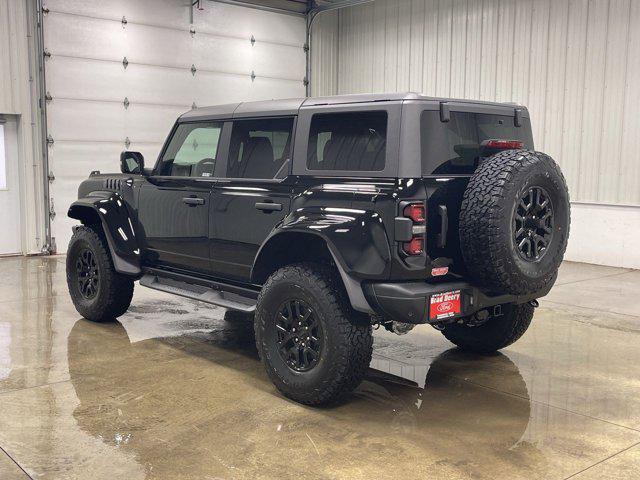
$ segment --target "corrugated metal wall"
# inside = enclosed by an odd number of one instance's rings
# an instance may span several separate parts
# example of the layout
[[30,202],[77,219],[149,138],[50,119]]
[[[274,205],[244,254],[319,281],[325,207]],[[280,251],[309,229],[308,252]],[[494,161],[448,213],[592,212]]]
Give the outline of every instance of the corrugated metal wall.
[[567,178],[573,201],[640,205],[640,28],[640,0],[378,0],[373,3],[341,10],[339,14],[318,20],[313,32],[312,93],[318,94],[394,91],[418,91],[429,95],[518,102],[527,105],[531,111],[536,146],[558,159]]
[[312,26],[311,69],[311,96],[317,96],[332,95],[337,93],[338,87],[338,48],[339,34],[338,25],[339,11],[335,10],[320,14],[314,22]]
[[0,49],[0,113],[11,114],[21,114],[24,108],[23,96],[29,89],[29,83],[17,81],[24,77],[23,72],[27,69],[25,60],[28,55],[26,47],[26,23],[15,21],[26,16],[26,3],[10,0],[0,0]]

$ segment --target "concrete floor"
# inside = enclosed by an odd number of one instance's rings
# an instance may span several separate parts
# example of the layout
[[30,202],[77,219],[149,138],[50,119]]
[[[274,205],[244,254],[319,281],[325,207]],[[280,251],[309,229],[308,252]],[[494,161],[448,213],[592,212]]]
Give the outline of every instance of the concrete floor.
[[434,329],[423,325],[402,338],[377,330],[370,375],[347,402],[334,408],[311,409],[286,400],[273,388],[256,356],[251,325],[222,321],[224,310],[137,287],[131,309],[117,324],[99,325],[81,319],[70,302],[65,283],[64,258],[0,259],[0,480],[32,478],[132,479],[341,478],[385,479],[400,478],[459,479],[640,479],[640,272],[570,263],[563,265],[559,282],[538,310],[531,328],[520,341],[497,356],[479,357],[459,353]]

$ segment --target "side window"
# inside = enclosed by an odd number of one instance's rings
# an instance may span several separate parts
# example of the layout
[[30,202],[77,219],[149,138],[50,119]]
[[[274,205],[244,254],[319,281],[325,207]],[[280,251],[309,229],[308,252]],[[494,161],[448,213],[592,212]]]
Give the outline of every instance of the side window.
[[222,128],[222,122],[204,122],[200,123],[185,123],[178,126],[163,156],[159,175],[172,176],[195,177],[209,177],[213,176],[219,141]]
[[307,154],[307,169],[314,170],[363,171],[380,171],[385,169],[387,122],[387,113],[383,111],[368,111],[327,114],[317,114],[312,116]]
[[236,120],[233,124],[229,154],[229,161],[227,171],[227,178],[242,178],[265,179],[281,178],[285,176],[290,162],[290,155],[292,136],[293,118],[269,118],[254,120]]

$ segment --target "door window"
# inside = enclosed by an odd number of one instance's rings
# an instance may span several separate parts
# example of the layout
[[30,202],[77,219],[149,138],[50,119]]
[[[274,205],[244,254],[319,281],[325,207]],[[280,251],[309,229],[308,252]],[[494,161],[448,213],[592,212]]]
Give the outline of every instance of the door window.
[[312,115],[307,155],[307,168],[311,170],[359,171],[383,171],[385,167],[387,124],[387,113],[383,111],[370,111],[366,112],[355,112]]
[[178,126],[163,156],[159,174],[167,176],[196,177],[213,177],[218,148],[218,144],[222,128],[222,122],[207,122],[205,123],[185,123]]
[[291,140],[293,124],[293,118],[271,118],[255,120],[236,120],[233,125],[229,155],[229,163],[227,171],[227,178],[241,178],[264,179],[283,178],[287,174],[290,161]]

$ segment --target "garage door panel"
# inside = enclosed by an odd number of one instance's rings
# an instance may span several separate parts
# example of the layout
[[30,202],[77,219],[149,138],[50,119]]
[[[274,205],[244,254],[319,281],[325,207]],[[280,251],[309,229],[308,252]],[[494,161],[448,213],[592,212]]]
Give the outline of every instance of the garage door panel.
[[55,143],[49,154],[51,165],[56,177],[56,187],[62,183],[57,181],[58,178],[75,182],[77,187],[78,183],[87,178],[91,171],[98,170],[102,172],[120,172],[119,155],[124,148],[124,143],[114,142],[90,142],[86,143],[67,141]]
[[55,99],[60,98],[75,98],[96,99],[108,95],[113,99],[123,99],[127,94],[126,76],[122,65],[112,62],[106,62],[76,58],[72,58],[57,56],[53,56],[46,61],[47,77],[47,89]]
[[253,52],[250,42],[238,39],[225,37],[220,37],[208,35],[197,35],[192,38],[193,44],[193,62],[198,70],[204,70],[235,73],[244,73],[249,74],[254,69],[253,62]]
[[122,105],[112,103],[66,100],[59,99],[50,103],[47,110],[48,120],[48,133],[56,140],[61,141],[70,140],[93,141],[102,141],[106,140],[115,141],[125,140],[125,111]]
[[[120,64],[125,56],[130,64],[148,64],[189,69],[193,63],[199,69],[240,73],[248,73],[256,68],[253,65],[253,50],[250,41],[222,36],[204,35],[191,36],[188,32],[143,25],[128,25],[124,29],[119,22],[83,17],[75,17],[51,13],[47,21],[47,31],[51,32],[63,28],[67,29],[69,33],[63,36],[52,34],[45,41],[53,55],[111,60]],[[279,45],[263,45],[261,49],[288,49],[292,48]]]
[[198,75],[198,80],[194,82],[192,92],[195,103],[199,107],[210,105],[276,98],[287,98],[304,96],[305,90],[301,80],[286,80],[257,77],[252,81],[249,76],[224,75],[213,73],[204,72]]
[[112,18],[119,21],[124,15],[129,22],[136,22],[184,29],[185,25],[189,25],[189,13],[188,2],[166,2],[155,0],[120,0],[98,1],[74,0],[47,0],[46,4],[50,11],[72,12],[79,15],[107,18]]
[[52,12],[45,17],[44,40],[46,49],[53,55],[61,55],[103,59],[121,62],[127,51],[126,41],[121,24],[111,21],[58,14]]
[[[91,172],[97,170],[103,173],[120,173],[120,165],[119,161],[120,153],[126,148],[123,142],[75,142],[69,141],[56,143],[50,152],[50,158],[56,179],[60,178],[74,182],[77,190],[78,184],[89,176]],[[132,142],[129,147],[130,150],[139,151],[145,156],[145,164],[148,168],[153,166],[162,147],[163,143]],[[56,185],[60,184],[56,181]]]
[[203,11],[194,11],[194,26],[197,31],[206,31],[235,36],[240,36],[248,39],[253,35],[256,40],[256,44],[263,41],[277,42],[303,46],[306,36],[306,26],[304,18],[266,12],[258,10],[220,4],[213,2],[207,2]]
[[287,46],[263,44],[260,45],[256,44],[253,48],[253,67],[257,75],[267,76],[291,79],[296,79],[303,80],[305,69],[305,54],[302,48],[294,48]]
[[157,142],[162,143],[166,138],[177,117],[188,110],[182,107],[151,105],[132,104],[127,111],[125,118],[127,134],[132,141],[147,142]]
[[276,79],[264,78],[256,78],[253,86],[244,100],[260,100],[272,98],[289,98],[304,97],[305,93],[305,88],[301,80],[289,81],[284,81]]
[[[121,62],[125,56],[129,62],[186,67],[192,64],[193,39],[188,32],[140,25],[128,25],[124,29],[120,22],[84,17],[77,17],[52,13],[48,15],[45,31],[45,44],[53,55],[60,55],[107,60]],[[63,29],[67,32],[64,36],[57,33]]]
[[53,57],[47,61],[47,70],[50,80],[46,86],[54,99],[59,98],[98,99],[124,101],[125,96],[132,103],[138,102],[173,105],[184,105],[184,109],[189,108],[193,102],[192,85],[196,82],[191,73],[185,70],[139,65],[130,65],[125,71],[121,64],[66,57]]
[[[98,170],[102,173],[116,173],[120,172],[119,158],[120,152],[125,149],[124,143],[108,142],[96,142],[88,143],[64,141],[66,142],[56,142],[49,152],[51,170],[57,179],[50,186],[54,209],[57,213],[52,222],[52,227],[59,251],[65,251],[72,232],[71,227],[78,221],[67,218],[66,214],[71,203],[77,199],[77,190],[80,183],[88,177],[91,171]],[[138,143],[132,142],[129,149],[142,152],[145,157],[145,164],[149,167],[153,166],[162,147],[162,143]]]
[[[47,128],[54,142],[49,149],[49,164],[55,177],[49,193],[57,215],[52,222],[52,232],[57,240],[58,251],[66,252],[72,221],[65,217],[68,206],[76,197],[78,184],[93,170],[116,173],[119,169],[119,153],[126,148],[142,152],[147,166],[153,166],[163,143],[178,115],[189,110],[194,102],[198,106],[244,101],[303,96],[305,19],[205,1],[203,11],[194,10],[195,36],[190,33],[188,2],[181,0],[112,0],[106,3],[95,0],[47,0],[49,14],[44,17],[45,49],[52,54],[45,62],[46,85],[52,98],[47,105]],[[126,69],[122,62],[124,56],[129,61]],[[121,17],[126,16],[127,22],[123,27]],[[196,67],[195,76],[191,71],[192,64]]]
[[[257,42],[272,42],[303,46],[306,33],[304,17],[296,17],[205,1],[203,10],[193,9],[195,31],[249,39],[253,35]],[[113,20],[119,23],[123,15],[128,20],[127,26],[137,23],[174,28],[189,31],[189,10],[187,2],[172,2],[153,0],[111,0],[107,2],[79,0],[47,0],[47,4],[52,16],[64,12]]]
[[183,107],[148,105],[130,105],[128,109],[124,109],[123,105],[115,102],[99,102],[91,101],[58,99],[50,104],[48,112],[58,120],[50,123],[49,132],[53,138],[63,141],[73,140],[86,141],[124,141],[127,136],[131,141],[154,142],[162,142],[177,117],[187,109]]
[[94,143],[56,142],[50,150],[50,168],[57,179],[50,184],[50,194],[54,200],[53,206],[57,214],[52,221],[52,230],[59,250],[65,251],[71,235],[71,227],[78,222],[66,216],[70,204],[77,199],[77,190],[80,183],[89,176],[91,171],[96,170],[103,172],[119,172],[119,154],[124,148],[123,144],[113,143]]

